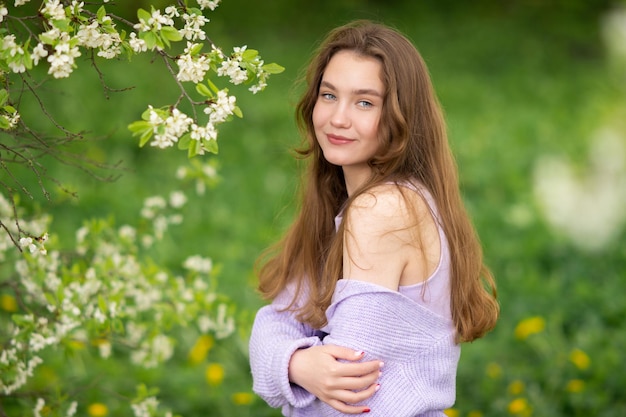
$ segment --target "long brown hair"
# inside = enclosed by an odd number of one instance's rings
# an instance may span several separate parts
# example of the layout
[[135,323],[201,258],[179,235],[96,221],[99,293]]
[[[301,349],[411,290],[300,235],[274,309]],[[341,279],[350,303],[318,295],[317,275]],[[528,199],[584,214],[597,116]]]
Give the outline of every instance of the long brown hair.
[[[296,117],[304,142],[299,152],[308,162],[298,215],[283,239],[258,259],[259,292],[267,299],[273,299],[294,279],[298,291],[306,289],[307,297],[304,303],[295,309],[299,320],[319,329],[326,323],[325,310],[329,306],[336,283],[342,274],[343,224],[336,233],[334,218],[342,208],[348,209],[356,196],[382,183],[418,181],[428,189],[435,200],[450,249],[451,263],[451,309],[459,341],[471,341],[482,336],[494,327],[499,313],[494,280],[488,268],[483,264],[482,249],[465,209],[460,195],[456,165],[449,146],[442,111],[433,89],[427,68],[420,54],[409,40],[397,31],[384,25],[366,21],[356,21],[331,31],[321,44],[308,66],[305,81],[306,89],[296,108]],[[346,50],[379,60],[382,68],[381,76],[386,89],[379,127],[380,149],[369,163],[372,168],[372,177],[359,189],[348,198],[341,166],[331,165],[325,160],[315,137],[312,116],[324,70],[335,53]]]

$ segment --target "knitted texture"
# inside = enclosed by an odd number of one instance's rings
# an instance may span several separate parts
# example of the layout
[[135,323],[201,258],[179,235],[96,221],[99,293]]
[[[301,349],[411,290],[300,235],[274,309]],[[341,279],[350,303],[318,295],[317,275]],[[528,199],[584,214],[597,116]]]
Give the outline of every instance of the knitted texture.
[[[399,293],[374,284],[344,279],[338,281],[332,304],[327,311],[328,325],[322,330],[330,334],[323,338],[323,343],[339,345],[366,352],[364,361],[378,359],[385,363],[381,380],[381,389],[365,403],[371,408],[370,417],[390,417],[443,416],[442,410],[453,405],[455,398],[455,378],[460,349],[454,342],[455,331],[452,323]],[[288,312],[280,311],[287,296],[278,303],[263,307],[256,316],[250,343],[250,356],[254,382],[253,389],[272,407],[283,407],[284,416],[303,417],[332,417],[347,416],[313,397],[310,393],[288,381],[288,366],[291,356],[296,349],[321,344],[320,334],[299,322]]]
[[[365,351],[364,361],[377,359],[385,363],[380,381],[381,389],[364,403],[372,409],[368,416],[379,416],[410,417],[428,415],[444,415],[441,411],[453,405],[455,400],[455,382],[457,365],[461,348],[454,342],[455,330],[452,322],[434,313],[401,294],[378,285],[354,280],[344,279],[338,281],[332,304],[327,311],[328,324],[323,330],[330,334],[322,340],[324,344],[334,344]],[[344,416],[326,404],[318,401],[319,416]]]

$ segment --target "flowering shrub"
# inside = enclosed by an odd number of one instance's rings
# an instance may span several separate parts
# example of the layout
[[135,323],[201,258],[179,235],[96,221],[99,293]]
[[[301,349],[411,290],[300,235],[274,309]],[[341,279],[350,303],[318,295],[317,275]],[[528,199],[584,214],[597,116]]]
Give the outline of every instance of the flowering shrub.
[[[147,144],[160,148],[172,147],[176,144],[191,157],[209,152],[217,153],[218,126],[235,116],[242,117],[242,112],[236,104],[236,97],[230,94],[228,88],[219,88],[212,78],[226,78],[231,85],[246,83],[254,95],[266,87],[269,76],[283,71],[282,67],[273,63],[266,65],[257,50],[236,46],[231,54],[225,53],[208,38],[205,27],[209,20],[203,13],[216,8],[220,1],[197,1],[197,7],[189,6],[190,1],[179,2],[164,9],[137,10],[137,24],[107,12],[108,0],[86,4],[75,0],[70,1],[52,0],[43,1],[35,14],[29,16],[28,0],[17,0],[11,8],[0,0],[0,127],[13,142],[3,143],[3,159],[26,165],[40,178],[45,176],[45,170],[33,163],[40,151],[54,153],[56,147],[83,137],[81,133],[72,133],[54,121],[37,94],[37,87],[47,79],[37,80],[36,66],[46,66],[48,75],[56,79],[69,77],[78,65],[77,58],[87,55],[98,72],[97,58],[109,60],[125,56],[129,59],[141,53],[151,53],[162,59],[165,69],[170,73],[180,92],[176,102],[156,107],[149,104],[139,120],[130,124],[129,128],[133,135],[139,137],[139,146]],[[32,121],[22,121],[18,106],[26,93],[34,95],[42,107],[42,111],[65,136],[54,139],[29,127]],[[3,183],[4,190],[12,197],[16,191],[9,184]],[[18,224],[18,234],[12,237],[15,244],[24,232]],[[13,172],[8,165],[2,165],[2,169],[13,179]],[[57,155],[61,159],[67,159],[69,155]]]
[[[166,199],[158,195],[145,200],[138,227],[123,225],[118,227],[109,220],[97,219],[88,221],[76,232],[76,249],[71,254],[54,249],[56,238],[22,238],[20,244],[25,252],[21,255],[6,244],[0,255],[5,262],[14,262],[15,272],[0,283],[3,289],[2,310],[12,313],[10,321],[2,319],[0,329],[3,345],[0,355],[0,390],[5,397],[28,389],[29,381],[37,367],[43,363],[42,353],[47,350],[73,350],[77,345],[86,346],[102,358],[127,357],[132,366],[154,368],[171,358],[176,344],[171,332],[178,327],[191,327],[206,340],[211,333],[218,340],[228,336],[234,331],[232,308],[224,297],[216,293],[212,283],[213,265],[211,260],[198,255],[188,257],[179,273],[167,270],[148,256],[149,249],[159,242],[170,225],[182,222],[180,211],[185,206],[186,196],[180,191],[175,191]],[[157,415],[156,399],[151,395],[131,406],[135,416]],[[54,404],[55,413],[63,410],[69,416],[77,409],[76,400],[69,397],[66,404]],[[39,392],[36,399],[35,414],[48,407],[46,397],[51,393]],[[45,216],[24,225],[33,228],[46,228],[47,222]],[[6,217],[11,206],[0,194],[0,215]],[[70,389],[63,380],[60,390]]]
[[[106,0],[87,3],[74,0],[45,0],[35,9],[29,0],[15,0],[11,6],[0,0],[0,126],[2,133],[0,167],[10,181],[0,181],[0,398],[0,415],[69,416],[82,413],[105,416],[112,405],[88,399],[90,390],[80,387],[80,378],[38,378],[37,373],[63,366],[58,357],[79,357],[82,364],[114,358],[134,368],[155,369],[174,356],[181,331],[198,339],[192,361],[202,361],[213,344],[235,332],[232,304],[215,290],[215,270],[212,260],[202,255],[189,256],[177,270],[168,269],[151,255],[170,227],[182,224],[187,195],[179,190],[147,198],[134,224],[117,225],[112,219],[90,219],[76,233],[74,246],[66,250],[68,243],[46,232],[52,219],[45,215],[27,215],[20,204],[20,195],[33,196],[19,180],[19,171],[4,161],[25,165],[34,173],[47,197],[42,155],[53,154],[63,162],[68,155],[54,149],[83,137],[83,133],[73,133],[56,122],[36,93],[42,83],[72,76],[81,56],[89,59],[100,76],[98,61],[150,53],[161,59],[180,92],[176,102],[160,106],[148,105],[140,119],[128,126],[132,135],[139,137],[139,144],[165,148],[178,144],[190,157],[217,152],[218,125],[243,114],[227,88],[219,88],[214,78],[224,77],[231,85],[248,84],[253,95],[265,89],[269,76],[284,70],[278,64],[265,64],[256,50],[241,46],[226,54],[208,38],[205,27],[209,20],[203,13],[217,8],[219,1],[180,1],[164,9],[138,10],[136,23],[109,12],[115,7]],[[172,416],[172,411],[161,409],[156,390],[136,381],[133,393],[124,387],[112,393],[125,401],[116,400],[115,412],[137,416]],[[216,182],[215,163],[193,161],[175,173],[178,179],[191,181],[199,195]],[[46,132],[39,132],[19,113],[24,95],[31,94],[41,106],[41,111],[63,135],[56,139]],[[220,384],[225,371],[216,363],[207,368],[206,377],[211,384]],[[243,391],[235,400],[242,404],[251,401]],[[97,381],[88,388],[98,390]]]

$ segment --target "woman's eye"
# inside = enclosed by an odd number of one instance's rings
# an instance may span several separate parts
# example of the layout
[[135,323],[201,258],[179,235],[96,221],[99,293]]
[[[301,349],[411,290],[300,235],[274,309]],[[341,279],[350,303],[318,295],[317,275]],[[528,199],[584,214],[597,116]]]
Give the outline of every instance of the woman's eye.
[[331,100],[335,99],[335,96],[331,93],[321,93],[320,96],[325,99],[330,100]]
[[371,107],[374,105],[371,102],[363,100],[362,100],[358,102],[358,105],[362,107],[369,108],[367,107]]

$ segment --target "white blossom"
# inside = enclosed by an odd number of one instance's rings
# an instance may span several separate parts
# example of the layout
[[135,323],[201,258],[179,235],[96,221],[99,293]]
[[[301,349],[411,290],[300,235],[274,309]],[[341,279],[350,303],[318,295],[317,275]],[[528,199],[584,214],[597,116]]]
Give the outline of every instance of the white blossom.
[[0,21],[1,23],[4,19],[4,17],[8,15],[8,11],[7,7],[3,4],[0,4]]
[[41,412],[43,409],[45,405],[45,400],[42,398],[38,398],[34,409],[33,411],[34,415],[34,417],[41,417]]
[[206,73],[210,68],[210,61],[205,55],[190,55],[190,51],[197,45],[190,42],[188,42],[183,54],[182,53],[176,62],[179,68],[179,71],[177,75],[178,80],[183,81],[190,81],[196,83],[202,82]]
[[77,403],[76,401],[72,401],[69,406],[66,412],[66,417],[72,417],[76,414],[77,408]]
[[174,208],[180,208],[185,205],[187,201],[187,197],[185,195],[182,191],[175,191],[170,194],[170,205]]
[[198,0],[198,4],[201,9],[203,10],[207,8],[208,8],[212,11],[216,9],[218,6],[220,2],[220,0]]
[[229,116],[233,114],[236,106],[236,96],[229,96],[227,90],[220,90],[217,95],[217,100],[205,108],[204,112],[209,115],[209,119],[211,123],[220,123],[226,121]]
[[247,71],[240,67],[241,61],[236,59],[230,59],[230,58],[223,61],[221,65],[217,70],[217,74],[220,76],[228,76],[231,82],[236,85],[240,84],[244,82],[248,79]]
[[[11,57],[23,57],[25,54],[23,47],[20,44],[16,43],[16,39],[15,35],[8,35],[3,38],[2,45],[2,51],[8,51]],[[17,73],[22,73],[26,71],[26,68],[22,59],[17,58],[7,62],[12,72]]]
[[158,400],[154,397],[149,397],[141,402],[136,404],[132,404],[131,407],[135,417],[152,417],[155,413],[159,404]]
[[190,126],[193,121],[194,120],[176,108],[171,110],[171,115],[164,121],[167,132],[177,137],[179,137],[186,133]]
[[23,237],[19,239],[19,244],[21,248],[25,248],[28,247],[29,251],[32,253],[36,252],[37,248],[37,246],[33,243],[33,239],[29,237]]
[[199,126],[195,124],[192,124],[191,131],[190,135],[191,139],[199,141],[206,140],[217,140],[217,131],[213,123],[209,122],[204,126]]
[[38,43],[36,47],[33,50],[31,56],[35,65],[39,64],[39,60],[48,56],[48,52],[45,47],[46,46],[42,43]]
[[183,263],[183,267],[189,270],[204,273],[210,273],[212,269],[213,264],[211,258],[204,258],[199,255],[195,255],[187,258]]
[[60,2],[60,0],[47,0],[44,7],[41,9],[41,13],[49,18],[49,20],[62,20],[66,18],[65,11],[63,6]]
[[99,30],[99,22],[95,20],[88,25],[80,25],[79,29],[76,35],[82,45],[91,48],[97,48],[102,45],[102,41],[101,34]]
[[138,38],[136,33],[135,32],[131,32],[129,42],[129,44],[135,53],[147,52],[147,46],[146,42],[142,39]]
[[62,33],[59,37],[59,41],[54,49],[54,54],[49,56],[47,60],[51,64],[48,73],[53,75],[56,78],[64,78],[69,76],[73,69],[74,65],[74,58],[75,58],[81,55],[78,46],[70,46],[69,37],[66,33]]
[[180,34],[185,38],[192,41],[197,40],[206,40],[206,34],[202,27],[210,21],[204,15],[190,14],[185,13],[182,17],[185,23],[183,29],[179,30]]
[[180,16],[180,14],[175,6],[167,6],[165,10],[165,15],[171,18],[178,17]]

